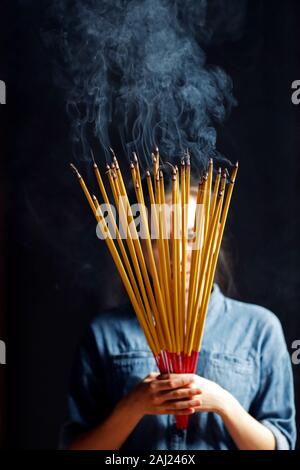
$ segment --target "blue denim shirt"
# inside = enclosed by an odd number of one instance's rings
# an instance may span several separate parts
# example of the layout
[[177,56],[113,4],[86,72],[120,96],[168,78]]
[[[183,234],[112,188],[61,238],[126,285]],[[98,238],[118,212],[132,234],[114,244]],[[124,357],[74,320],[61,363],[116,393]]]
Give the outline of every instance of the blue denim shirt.
[[[230,392],[252,416],[270,429],[276,438],[277,449],[290,449],[294,448],[296,438],[293,381],[290,361],[281,326],[276,316],[263,307],[244,303],[227,298],[221,293],[219,287],[215,284],[208,310],[203,341],[198,363],[197,374],[217,383]],[[121,308],[100,314],[93,322],[79,350],[72,374],[68,402],[68,415],[62,431],[62,446],[67,447],[76,437],[101,423],[122,397],[129,393],[136,384],[152,371],[158,370],[131,306]],[[174,416],[166,415],[148,415],[143,418],[123,445],[123,450],[157,450],[235,449],[236,447],[220,417],[216,413],[200,412],[190,416],[188,430],[176,430]]]

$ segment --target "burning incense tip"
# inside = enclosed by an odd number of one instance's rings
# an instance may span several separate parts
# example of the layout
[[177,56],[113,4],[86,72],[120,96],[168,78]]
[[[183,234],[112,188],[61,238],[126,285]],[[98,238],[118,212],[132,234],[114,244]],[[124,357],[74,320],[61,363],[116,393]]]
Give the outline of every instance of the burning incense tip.
[[146,172],[146,176],[148,179],[151,175],[149,170],[147,170]]
[[114,151],[110,146],[109,149],[112,154],[114,160],[117,161],[117,159]]
[[97,167],[97,163],[96,165],[94,154],[92,149],[90,149],[90,151],[93,163],[95,168]]
[[92,195],[92,198],[96,206],[97,205],[98,207],[98,204],[99,206],[98,201],[95,195]]
[[188,154],[186,157],[186,165],[189,166],[190,166],[190,157]]
[[237,161],[233,168],[231,175],[230,182],[232,184],[234,184],[235,180],[238,170],[239,165]]
[[73,163],[70,163],[70,166],[72,170],[77,176],[79,178],[81,178],[81,176],[78,170]]
[[99,208],[99,203],[97,197],[94,195],[92,195],[92,197],[96,210]]
[[172,169],[172,173],[173,175],[176,174],[176,168],[171,163],[167,161],[166,164],[170,166]]

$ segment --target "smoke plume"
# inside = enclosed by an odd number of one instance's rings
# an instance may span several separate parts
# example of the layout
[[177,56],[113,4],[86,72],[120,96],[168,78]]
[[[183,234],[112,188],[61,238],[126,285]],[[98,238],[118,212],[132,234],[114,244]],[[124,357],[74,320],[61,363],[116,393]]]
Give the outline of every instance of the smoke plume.
[[189,150],[199,165],[205,164],[210,157],[220,158],[216,148],[216,126],[222,123],[235,103],[233,96],[231,79],[220,67],[207,64],[205,53],[201,45],[207,45],[213,40],[235,39],[242,23],[245,0],[240,1],[238,9],[234,1],[204,0],[181,2],[177,0],[76,0],[71,2],[55,0],[51,9],[55,13],[59,33],[53,45],[60,50],[58,84],[66,89],[67,109],[71,120],[74,151],[77,159],[87,159],[90,155],[90,147],[95,146],[108,160],[110,147],[116,149],[120,155],[130,158],[133,151],[137,152],[144,167],[150,163],[151,152],[157,144],[163,156],[168,159],[182,155],[185,150]]

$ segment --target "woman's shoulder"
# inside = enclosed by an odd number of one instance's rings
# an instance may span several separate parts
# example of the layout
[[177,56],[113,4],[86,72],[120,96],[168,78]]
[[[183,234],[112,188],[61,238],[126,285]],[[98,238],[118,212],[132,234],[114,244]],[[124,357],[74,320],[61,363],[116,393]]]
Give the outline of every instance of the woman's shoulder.
[[245,329],[245,334],[250,330],[254,331],[257,337],[260,337],[261,341],[271,340],[274,344],[278,341],[280,343],[284,342],[284,336],[281,323],[277,315],[272,311],[264,306],[253,303],[249,303],[243,301],[225,297],[226,312],[231,317],[233,322],[236,322]]
[[252,320],[262,324],[264,323],[272,325],[279,323],[279,320],[275,313],[268,308],[261,305],[249,302],[243,301],[228,297],[225,297],[226,307],[229,312],[234,315],[240,315],[241,311],[247,313],[247,316],[252,319]]

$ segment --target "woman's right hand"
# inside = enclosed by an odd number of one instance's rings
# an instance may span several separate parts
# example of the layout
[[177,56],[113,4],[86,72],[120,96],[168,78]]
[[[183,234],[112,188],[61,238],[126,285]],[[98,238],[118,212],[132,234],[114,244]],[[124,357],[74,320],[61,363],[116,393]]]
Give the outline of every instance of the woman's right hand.
[[201,405],[199,398],[195,399],[194,396],[201,394],[201,390],[194,388],[192,389],[188,387],[193,381],[194,377],[193,374],[184,374],[184,377],[180,374],[175,374],[165,377],[155,372],[151,373],[130,392],[124,400],[131,411],[137,414],[140,418],[147,414],[156,414],[189,415],[195,412],[194,408]]
[[98,426],[82,435],[71,444],[70,449],[85,450],[93,449],[104,450],[117,450],[121,447],[137,425],[141,418],[147,414],[163,414],[188,415],[194,412],[194,407],[200,406],[201,397],[193,400],[193,395],[199,395],[200,390],[191,386],[194,381],[194,374],[171,374],[165,376],[158,373],[151,373],[134,388],[129,394],[119,401],[112,413]]

